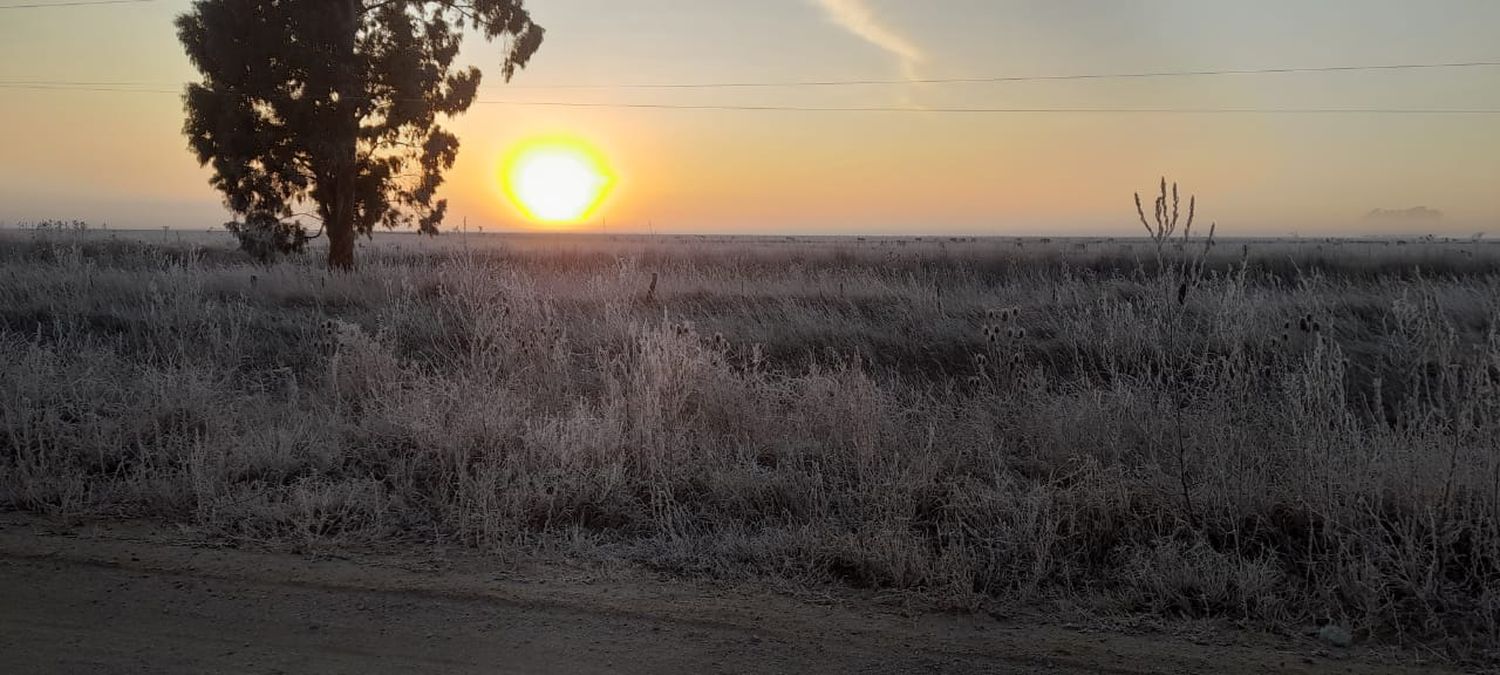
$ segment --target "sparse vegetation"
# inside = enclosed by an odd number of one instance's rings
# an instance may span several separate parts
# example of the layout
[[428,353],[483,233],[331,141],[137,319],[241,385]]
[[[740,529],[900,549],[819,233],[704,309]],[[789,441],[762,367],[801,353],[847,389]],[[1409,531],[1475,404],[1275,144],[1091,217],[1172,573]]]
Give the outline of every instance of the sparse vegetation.
[[225,229],[235,236],[239,248],[258,262],[269,263],[278,256],[303,252],[308,242],[319,235],[309,235],[305,228],[298,222],[289,222],[260,213],[249,215],[243,222],[237,220],[225,223]]
[[447,539],[502,553],[537,550],[632,561],[681,573],[900,590],[955,608],[1064,601],[1100,613],[1222,617],[1291,630],[1347,626],[1353,640],[1424,644],[1465,659],[1495,658],[1500,618],[1500,244],[1219,242],[1219,246],[1091,242],[831,240],[473,238],[472,250],[396,236],[370,244],[359,272],[333,275],[302,257],[260,266],[226,246],[157,246],[90,233],[8,233],[0,266],[0,502],[13,508],[74,514],[140,515],[188,523],[225,536],[307,543]]

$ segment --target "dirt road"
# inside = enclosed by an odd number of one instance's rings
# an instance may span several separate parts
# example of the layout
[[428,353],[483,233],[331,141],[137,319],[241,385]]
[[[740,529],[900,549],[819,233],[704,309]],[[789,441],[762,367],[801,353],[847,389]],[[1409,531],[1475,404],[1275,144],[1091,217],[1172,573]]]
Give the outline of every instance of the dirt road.
[[63,525],[27,515],[0,514],[0,672],[161,672],[340,673],[432,672],[543,673],[939,672],[964,673],[1204,672],[1416,672],[1357,660],[1357,654],[1318,654],[1314,644],[1268,645],[1264,639],[1197,644],[1184,638],[1127,636],[1001,622],[989,617],[927,616],[912,618],[836,602],[821,606],[768,593],[646,578],[602,580],[587,570],[551,568],[495,575],[500,566],[472,555],[327,559],[220,548],[170,530],[133,524]]

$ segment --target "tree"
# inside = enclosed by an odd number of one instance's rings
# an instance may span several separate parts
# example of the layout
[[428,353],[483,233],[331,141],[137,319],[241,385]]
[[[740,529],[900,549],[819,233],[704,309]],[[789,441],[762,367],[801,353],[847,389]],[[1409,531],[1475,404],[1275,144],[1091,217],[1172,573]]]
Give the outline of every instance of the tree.
[[[416,224],[420,232],[435,234],[446,210],[446,200],[434,199],[444,171],[452,166],[458,150],[458,138],[438,125],[439,117],[454,117],[472,105],[482,75],[478,68],[453,68],[466,29],[475,29],[487,39],[503,38],[506,46],[500,70],[507,81],[530,60],[542,41],[544,30],[532,21],[521,0],[196,0],[191,10],[176,20],[179,39],[204,81],[186,86],[184,132],[201,165],[212,166],[211,184],[224,194],[227,208],[245,218],[241,227],[268,227],[284,234],[295,206],[311,203],[329,239],[328,264],[337,269],[353,268],[355,236],[370,233],[377,223],[389,227]],[[268,236],[270,241],[301,242],[304,236]]]

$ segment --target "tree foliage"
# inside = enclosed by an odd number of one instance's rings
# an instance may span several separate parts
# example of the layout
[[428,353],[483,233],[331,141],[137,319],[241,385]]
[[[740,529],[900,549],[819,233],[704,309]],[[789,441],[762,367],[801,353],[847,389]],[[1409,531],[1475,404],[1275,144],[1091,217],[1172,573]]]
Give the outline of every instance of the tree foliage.
[[248,214],[244,221],[225,222],[224,227],[235,236],[241,249],[259,262],[270,263],[279,255],[302,252],[307,242],[313,238],[299,222],[290,222],[263,212]]
[[[241,228],[267,227],[290,232],[282,224],[299,205],[312,204],[329,238],[329,265],[352,267],[354,237],[380,226],[416,225],[420,232],[435,233],[446,212],[446,201],[435,197],[445,171],[455,162],[459,139],[439,125],[440,119],[463,113],[473,103],[482,76],[478,67],[454,68],[466,29],[505,44],[500,73],[508,81],[517,69],[525,66],[542,41],[543,29],[534,23],[520,0],[195,0],[191,11],[177,18],[178,36],[204,81],[186,86],[184,133],[200,163],[213,169],[211,184],[224,194],[227,207],[244,218]],[[273,234],[267,240],[299,241]]]

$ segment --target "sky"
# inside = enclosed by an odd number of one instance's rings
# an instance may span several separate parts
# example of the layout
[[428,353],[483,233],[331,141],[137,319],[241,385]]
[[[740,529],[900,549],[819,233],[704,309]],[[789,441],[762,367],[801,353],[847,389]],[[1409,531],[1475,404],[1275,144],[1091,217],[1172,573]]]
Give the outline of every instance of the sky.
[[[911,84],[912,79],[1355,65],[1500,60],[1500,3],[1492,0],[931,0],[529,0],[526,5],[548,34],[531,65],[506,85],[498,75],[501,47],[471,35],[461,58],[488,71],[477,105],[447,125],[463,143],[442,194],[450,200],[448,225],[499,231],[552,228],[527,221],[499,186],[500,158],[530,137],[564,135],[585,139],[605,154],[617,181],[596,217],[571,229],[615,232],[801,234],[1136,235],[1132,192],[1152,190],[1163,173],[1199,197],[1199,216],[1230,236],[1500,232],[1500,115],[1254,114],[827,112],[538,107],[496,101],[931,108],[1500,108],[1500,68],[962,84]],[[229,218],[186,145],[180,97],[171,93],[0,88],[0,226],[56,217],[124,228],[208,228]],[[135,4],[0,10],[0,81],[130,82],[175,91],[196,77],[171,27],[188,0],[157,0]],[[553,85],[893,79],[895,85],[685,90],[545,88]],[[1408,223],[1399,212],[1424,215]]]

